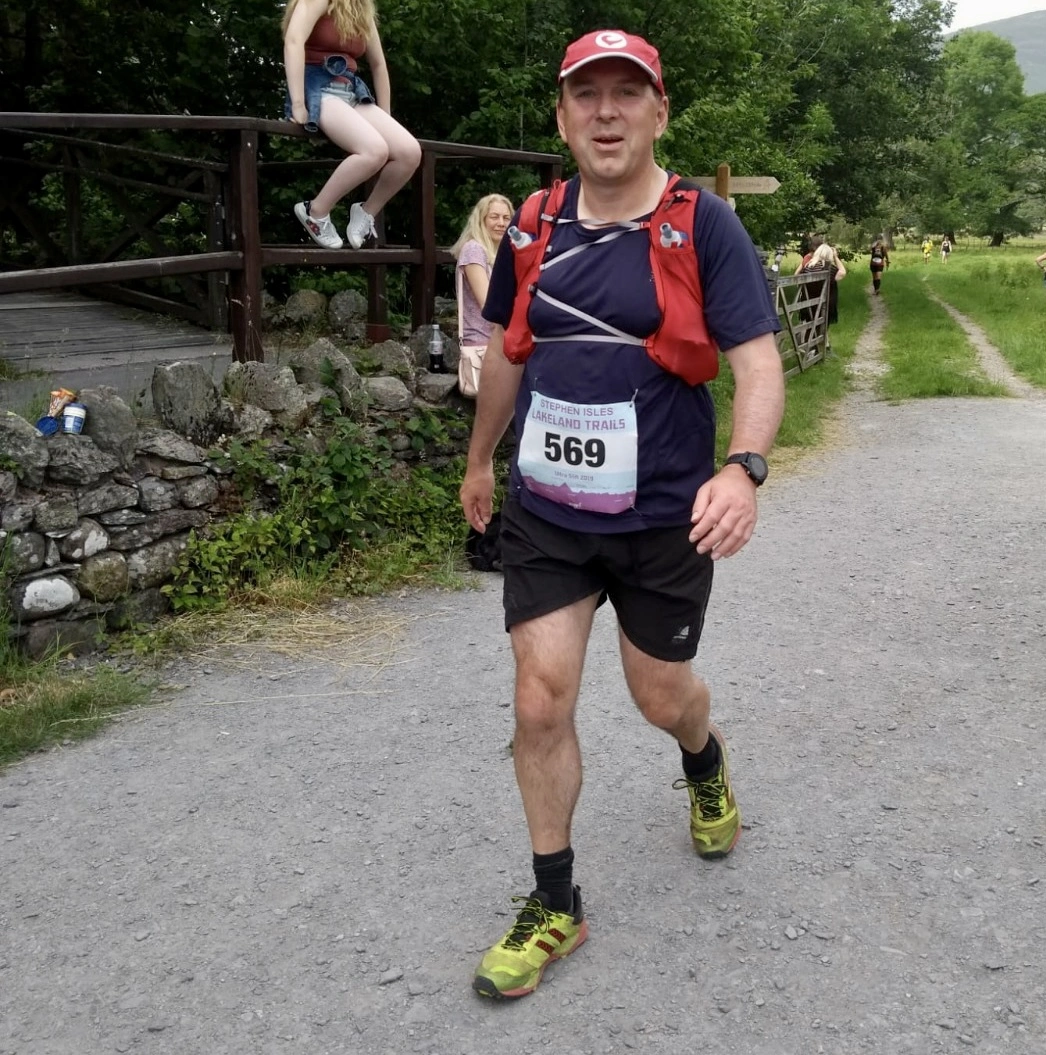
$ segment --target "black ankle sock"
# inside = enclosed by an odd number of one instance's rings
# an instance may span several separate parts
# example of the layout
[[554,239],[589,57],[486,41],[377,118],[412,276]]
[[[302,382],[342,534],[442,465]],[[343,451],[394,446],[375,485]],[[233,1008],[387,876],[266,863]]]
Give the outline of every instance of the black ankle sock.
[[703,750],[697,753],[691,753],[681,746],[683,771],[688,779],[695,780],[706,778],[712,774],[719,764],[720,758],[719,746],[715,738],[709,734],[708,740]]
[[559,912],[569,912],[573,906],[572,871],[574,856],[573,849],[569,846],[565,849],[549,854],[533,854],[533,866],[536,888],[549,896],[549,908]]

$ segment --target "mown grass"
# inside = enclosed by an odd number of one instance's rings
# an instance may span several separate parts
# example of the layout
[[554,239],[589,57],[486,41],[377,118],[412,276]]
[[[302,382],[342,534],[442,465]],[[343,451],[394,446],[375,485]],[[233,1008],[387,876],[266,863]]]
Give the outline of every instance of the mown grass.
[[947,266],[928,266],[925,270],[926,281],[936,293],[980,326],[1018,375],[1037,386],[1046,387],[1046,284],[1033,259],[1046,247],[1039,246],[987,248],[953,253]]
[[923,276],[933,265],[923,265],[920,254],[891,254],[892,264],[883,281],[882,293],[889,319],[883,334],[884,360],[890,369],[878,380],[879,391],[884,398],[894,400],[951,396],[989,396],[1006,395],[1005,389],[987,378],[980,366],[976,352],[961,328],[944,309],[929,298]]

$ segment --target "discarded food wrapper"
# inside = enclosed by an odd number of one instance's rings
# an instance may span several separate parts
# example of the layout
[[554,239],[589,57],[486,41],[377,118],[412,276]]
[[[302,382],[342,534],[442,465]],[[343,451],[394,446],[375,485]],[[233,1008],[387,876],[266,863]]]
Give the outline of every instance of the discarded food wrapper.
[[76,392],[63,388],[56,390],[52,390],[50,394],[51,398],[47,415],[57,419],[61,414],[64,407],[76,398]]

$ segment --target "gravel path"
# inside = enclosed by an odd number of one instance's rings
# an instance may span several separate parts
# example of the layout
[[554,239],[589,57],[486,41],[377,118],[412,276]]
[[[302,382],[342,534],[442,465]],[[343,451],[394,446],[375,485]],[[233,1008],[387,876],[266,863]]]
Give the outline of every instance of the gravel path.
[[[1042,1052],[1046,1021],[1046,883],[1042,692],[1046,679],[1046,491],[1027,469],[1046,436],[1046,400],[932,400],[889,406],[860,389],[843,406],[836,445],[764,488],[759,532],[743,554],[720,566],[698,664],[712,683],[716,718],[728,738],[746,832],[727,862],[701,863],[688,846],[685,794],[671,791],[679,752],[633,713],[618,669],[611,613],[598,616],[579,710],[587,779],[576,821],[577,870],[592,926],[591,940],[525,1000],[497,1006],[474,997],[468,986],[477,956],[508,924],[508,895],[529,889],[529,849],[506,746],[511,733],[509,640],[500,630],[499,578],[483,577],[474,592],[417,593],[364,607],[375,639],[336,651],[249,649],[179,664],[167,676],[187,685],[166,704],[128,716],[94,740],[33,758],[0,774],[0,1052],[13,1055],[343,1053],[475,1055],[504,1052],[808,1055]],[[868,377],[877,350],[870,340],[857,357],[858,376]]]

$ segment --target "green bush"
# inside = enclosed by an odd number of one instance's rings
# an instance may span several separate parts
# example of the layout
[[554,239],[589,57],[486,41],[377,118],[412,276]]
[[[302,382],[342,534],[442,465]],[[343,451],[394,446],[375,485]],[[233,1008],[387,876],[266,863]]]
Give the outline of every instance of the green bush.
[[387,419],[368,431],[343,418],[333,423],[321,448],[295,438],[275,456],[271,445],[233,443],[225,454],[243,511],[192,536],[171,583],[163,588],[177,611],[221,606],[237,588],[265,584],[277,575],[325,575],[344,557],[363,553],[386,544],[405,545],[418,561],[438,558],[463,539],[464,529],[457,494],[464,463],[456,458],[440,472],[425,463],[409,466],[394,457],[388,433],[405,431],[415,452],[443,451],[462,424],[449,424],[437,412],[422,411],[401,424]]

